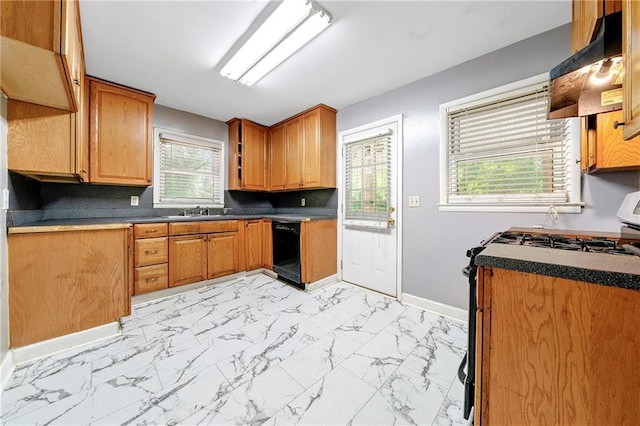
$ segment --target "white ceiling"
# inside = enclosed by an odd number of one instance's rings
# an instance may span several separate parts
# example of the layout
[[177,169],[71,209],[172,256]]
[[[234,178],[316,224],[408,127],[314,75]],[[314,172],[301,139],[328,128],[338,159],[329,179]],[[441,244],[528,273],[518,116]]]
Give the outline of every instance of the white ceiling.
[[333,15],[334,24],[252,87],[243,86],[220,76],[221,60],[267,5],[266,0],[240,1],[109,1],[81,0],[80,5],[87,74],[157,94],[155,103],[225,121],[233,117],[245,117],[267,126],[321,102],[340,109],[571,21],[571,0],[539,1],[353,1],[317,0]]

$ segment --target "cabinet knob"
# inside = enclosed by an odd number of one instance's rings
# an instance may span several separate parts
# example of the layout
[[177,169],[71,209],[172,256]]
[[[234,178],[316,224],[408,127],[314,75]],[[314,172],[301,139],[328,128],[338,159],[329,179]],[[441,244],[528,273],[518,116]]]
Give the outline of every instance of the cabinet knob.
[[73,81],[75,85],[79,86],[80,84],[80,83],[79,79],[74,79]]
[[620,126],[624,126],[625,124],[625,122],[620,122],[616,120],[617,121],[614,121],[613,125],[614,129],[616,129]]

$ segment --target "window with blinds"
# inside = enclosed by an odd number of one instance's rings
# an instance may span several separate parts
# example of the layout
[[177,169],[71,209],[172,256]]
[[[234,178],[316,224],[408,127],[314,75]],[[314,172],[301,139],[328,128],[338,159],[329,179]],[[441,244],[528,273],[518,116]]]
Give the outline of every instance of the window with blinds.
[[224,146],[222,142],[170,131],[162,131],[156,128],[154,188],[154,205],[162,207],[223,207],[224,203],[223,193],[224,187]]
[[391,132],[366,139],[351,142],[344,144],[345,220],[356,220],[384,222],[386,228],[386,222],[389,217],[390,198],[390,154]]
[[547,120],[548,102],[548,78],[535,77],[541,81],[531,85],[531,80],[507,86],[510,90],[491,96],[481,95],[441,106],[441,118],[443,126],[441,152],[441,210],[458,206],[483,206],[490,211],[492,206],[505,207],[519,207],[516,211],[528,211],[525,207],[576,206],[579,212],[580,180],[579,166],[576,160],[579,152],[579,139],[574,119]]

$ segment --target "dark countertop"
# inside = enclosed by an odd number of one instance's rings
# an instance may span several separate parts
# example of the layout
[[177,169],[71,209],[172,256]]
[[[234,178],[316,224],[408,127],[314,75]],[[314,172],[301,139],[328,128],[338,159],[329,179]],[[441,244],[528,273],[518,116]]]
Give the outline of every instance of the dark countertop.
[[185,217],[181,216],[137,217],[83,218],[53,219],[46,219],[11,227],[15,228],[53,226],[57,227],[64,226],[99,225],[122,224],[149,223],[159,223],[193,221],[245,220],[264,218],[289,222],[297,222],[323,220],[336,219],[336,216],[302,215],[272,214],[268,215],[233,215],[189,216]]
[[636,290],[640,291],[640,256],[620,255],[571,251],[537,247],[494,243],[487,246],[476,258],[476,265],[481,266],[487,266],[585,282]]

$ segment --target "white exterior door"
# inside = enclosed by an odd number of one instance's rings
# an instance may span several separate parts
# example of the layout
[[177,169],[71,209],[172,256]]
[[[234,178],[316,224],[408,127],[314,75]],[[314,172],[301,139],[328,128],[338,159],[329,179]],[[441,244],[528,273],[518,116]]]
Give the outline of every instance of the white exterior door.
[[395,297],[400,294],[398,255],[399,218],[398,191],[401,187],[398,177],[402,124],[402,116],[397,116],[339,133],[342,152],[340,164],[341,180],[340,237],[341,241],[340,260],[342,280]]

